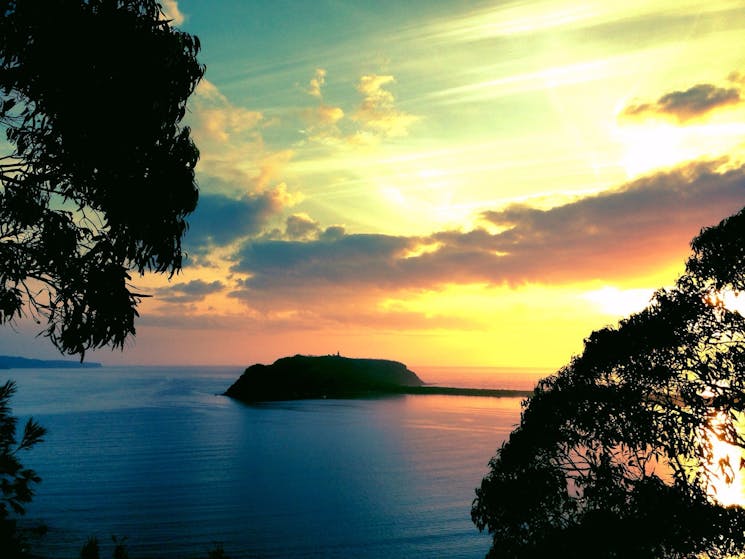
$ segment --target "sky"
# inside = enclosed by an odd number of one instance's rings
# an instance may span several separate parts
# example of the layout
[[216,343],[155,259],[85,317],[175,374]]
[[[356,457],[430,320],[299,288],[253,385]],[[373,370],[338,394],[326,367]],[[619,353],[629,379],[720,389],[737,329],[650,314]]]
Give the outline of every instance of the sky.
[[[515,1],[419,0],[406,1],[167,0],[163,7],[175,26],[200,38],[206,74],[190,101],[186,119],[201,153],[197,171],[201,199],[184,242],[188,257],[181,273],[172,279],[151,275],[135,280],[138,290],[154,295],[141,304],[136,336],[124,351],[96,350],[88,358],[110,364],[252,364],[298,353],[390,358],[415,366],[560,367],[581,350],[586,335],[644,307],[655,290],[676,281],[697,232],[745,206],[745,4],[742,0]],[[0,334],[0,352],[54,358],[54,348],[27,323]]]

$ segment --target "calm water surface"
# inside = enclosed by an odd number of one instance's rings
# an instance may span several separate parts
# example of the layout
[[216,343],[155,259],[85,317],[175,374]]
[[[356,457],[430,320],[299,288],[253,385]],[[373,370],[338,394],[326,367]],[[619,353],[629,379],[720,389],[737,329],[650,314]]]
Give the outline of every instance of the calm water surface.
[[[102,543],[102,557],[110,556],[110,535],[126,536],[131,557],[204,557],[214,542],[222,542],[229,557],[483,558],[489,546],[489,537],[478,533],[470,520],[470,504],[491,456],[519,419],[519,400],[452,396],[405,396],[359,400],[316,400],[248,406],[218,395],[242,372],[235,368],[107,368],[96,370],[2,370],[19,385],[13,405],[15,415],[32,415],[50,430],[46,440],[23,457],[44,478],[26,517],[48,524],[50,533],[33,547],[47,557],[76,557],[87,536],[96,535]],[[455,369],[437,369],[421,376],[438,384],[472,385],[481,378],[480,386],[530,388],[537,375],[472,371],[474,383],[462,383]]]

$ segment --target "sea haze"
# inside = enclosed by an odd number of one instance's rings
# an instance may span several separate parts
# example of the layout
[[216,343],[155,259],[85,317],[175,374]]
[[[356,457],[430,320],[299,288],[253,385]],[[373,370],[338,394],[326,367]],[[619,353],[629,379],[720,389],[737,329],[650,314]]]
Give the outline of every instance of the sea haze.
[[[490,457],[519,420],[519,399],[454,396],[403,396],[354,400],[317,400],[271,403],[249,406],[219,395],[242,371],[237,368],[183,368],[109,367],[97,370],[30,369],[2,371],[19,384],[13,403],[14,413],[24,418],[32,415],[50,430],[46,440],[23,457],[43,478],[24,522],[48,524],[49,534],[34,544],[33,550],[48,557],[76,557],[86,538],[94,534],[102,543],[102,557],[110,556],[111,535],[126,536],[131,557],[204,557],[215,542],[222,542],[229,557],[356,557],[379,558],[421,557],[480,558],[489,550],[489,537],[478,532],[470,520],[470,505]],[[512,378],[511,388],[530,388],[535,375],[494,371],[492,386],[484,369],[469,372],[482,380],[481,387],[502,387]],[[438,369],[436,384],[462,386],[460,371]]]

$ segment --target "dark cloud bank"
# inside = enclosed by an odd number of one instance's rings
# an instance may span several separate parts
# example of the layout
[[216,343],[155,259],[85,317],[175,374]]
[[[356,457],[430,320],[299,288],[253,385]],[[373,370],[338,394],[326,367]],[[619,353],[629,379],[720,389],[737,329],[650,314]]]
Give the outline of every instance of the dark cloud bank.
[[201,194],[197,209],[190,219],[189,233],[186,238],[187,251],[196,254],[205,254],[213,247],[227,245],[239,239],[257,234],[262,231],[269,219],[282,211],[284,205],[278,193],[272,190],[264,192],[246,195],[238,199],[218,194]]
[[[657,270],[662,266],[683,263],[690,240],[704,226],[712,225],[741,208],[745,199],[745,167],[717,173],[714,164],[699,163],[639,179],[620,188],[546,210],[520,205],[483,213],[482,220],[498,229],[496,233],[482,227],[469,232],[445,231],[422,237],[410,237],[375,234],[348,234],[336,227],[331,235],[327,229],[311,240],[256,239],[245,242],[235,255],[234,271],[250,274],[234,295],[250,299],[270,292],[297,293],[327,288],[340,289],[380,288],[425,289],[451,283],[476,283],[517,285],[527,283],[561,283],[594,279],[611,280]],[[315,229],[304,222],[300,228],[304,237]]]
[[186,283],[173,285],[158,289],[156,295],[160,301],[183,304],[197,302],[203,300],[207,295],[221,291],[226,286],[220,281],[206,282],[200,279],[196,279]]
[[[635,104],[626,107],[622,113],[623,117],[637,118],[651,116],[658,116],[669,117],[683,123],[703,117],[723,107],[737,105],[744,101],[739,83],[726,87],[722,87],[711,84],[697,84],[685,90],[674,91],[661,96],[656,102]],[[739,75],[733,74],[729,80],[735,81],[740,79]]]

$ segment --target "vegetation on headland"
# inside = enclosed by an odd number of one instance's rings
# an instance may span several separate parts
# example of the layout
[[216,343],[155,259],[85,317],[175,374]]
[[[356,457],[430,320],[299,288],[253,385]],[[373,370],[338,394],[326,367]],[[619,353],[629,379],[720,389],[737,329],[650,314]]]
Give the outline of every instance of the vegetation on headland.
[[527,396],[531,392],[523,391],[427,386],[415,373],[399,362],[380,359],[364,359],[343,357],[339,355],[311,356],[296,355],[279,359],[270,365],[257,364],[250,366],[236,382],[227,389],[226,395],[242,401],[249,402],[329,398],[353,398],[403,394],[425,395],[430,394],[472,396],[515,397]]
[[714,226],[704,230],[692,242],[693,253],[675,287],[658,291],[647,308],[610,327],[592,333],[585,341],[584,352],[555,374],[541,381],[524,407],[520,423],[490,462],[490,470],[477,490],[471,516],[479,529],[488,530],[494,540],[488,558],[523,559],[558,557],[577,559],[672,559],[702,557],[717,559],[745,556],[745,511],[737,501],[729,507],[717,498],[725,485],[739,482],[745,463],[745,317],[725,303],[729,296],[745,291],[745,209]]

